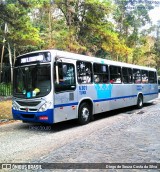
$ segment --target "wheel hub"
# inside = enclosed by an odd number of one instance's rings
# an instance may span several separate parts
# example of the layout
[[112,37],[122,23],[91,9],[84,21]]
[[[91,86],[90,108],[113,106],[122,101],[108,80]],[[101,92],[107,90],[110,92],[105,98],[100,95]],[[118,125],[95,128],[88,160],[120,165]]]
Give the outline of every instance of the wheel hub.
[[87,108],[83,108],[82,112],[82,116],[85,121],[87,121],[87,120],[89,116],[89,110]]

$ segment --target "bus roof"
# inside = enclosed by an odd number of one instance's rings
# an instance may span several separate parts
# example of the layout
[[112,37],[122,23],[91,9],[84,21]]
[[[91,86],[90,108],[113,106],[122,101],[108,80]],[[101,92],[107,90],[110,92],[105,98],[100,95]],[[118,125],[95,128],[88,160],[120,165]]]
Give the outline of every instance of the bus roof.
[[139,69],[139,68],[143,70],[148,70],[157,71],[155,70],[157,69],[153,68],[142,66],[132,64],[121,62],[110,60],[100,58],[84,55],[73,53],[70,52],[57,50],[53,49],[48,49],[50,50],[43,50],[30,52],[19,56],[17,58],[21,57],[21,56],[33,53],[44,52],[51,52],[51,54],[55,55],[53,56],[57,56],[59,57],[71,59],[78,60],[86,61],[91,62],[96,62],[98,63],[111,65],[127,67],[131,68],[135,68]]

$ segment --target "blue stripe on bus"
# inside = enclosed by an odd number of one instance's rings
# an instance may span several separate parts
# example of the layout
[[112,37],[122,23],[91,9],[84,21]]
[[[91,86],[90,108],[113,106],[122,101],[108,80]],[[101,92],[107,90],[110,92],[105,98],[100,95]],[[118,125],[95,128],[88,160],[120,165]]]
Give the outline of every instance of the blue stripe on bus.
[[158,92],[155,92],[151,93],[143,94],[145,97],[145,95],[149,95],[158,94]]
[[[137,97],[137,95],[129,95],[131,96],[127,96],[115,97],[111,98],[101,99],[93,100],[93,102],[100,102],[114,100],[120,99],[129,98]],[[78,102],[72,102],[74,103],[70,103],[60,104],[54,105],[54,108],[56,108],[70,106],[78,105]],[[158,92],[156,92],[152,93],[142,94],[145,96],[149,95],[158,94]]]
[[78,105],[78,102],[76,102],[72,103],[60,104],[54,105],[54,108],[62,107],[67,106],[71,106]]
[[[126,96],[116,97],[104,99],[101,99],[93,100],[93,102],[98,102],[107,101],[121,99],[128,98],[137,97],[137,95],[129,95],[131,96]],[[156,92],[152,93],[142,94],[145,96],[149,95],[158,94],[158,92]]]
[[138,96],[136,95],[132,95],[128,96],[116,97],[111,98],[101,99],[93,100],[93,102],[97,102],[106,101],[114,100],[127,98],[136,97]]

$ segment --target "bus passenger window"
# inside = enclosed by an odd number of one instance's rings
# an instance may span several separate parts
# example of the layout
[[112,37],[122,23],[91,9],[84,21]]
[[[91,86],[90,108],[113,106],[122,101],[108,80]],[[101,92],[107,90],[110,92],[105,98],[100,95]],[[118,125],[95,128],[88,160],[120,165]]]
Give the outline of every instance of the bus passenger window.
[[154,72],[155,80],[154,79],[155,82],[153,83],[157,83],[158,81],[157,72]]
[[133,79],[134,83],[141,83],[141,70],[139,69],[133,69]]
[[90,62],[78,61],[77,62],[77,75],[78,83],[83,84],[83,83],[87,84],[92,83],[92,64]]
[[146,84],[147,82],[148,84],[148,71],[146,70],[142,70],[142,83]]
[[131,83],[132,83],[132,69],[130,68],[123,67],[122,70],[123,82],[124,84]]
[[109,67],[110,71],[110,83],[117,84],[118,83],[122,83],[121,76],[121,67],[117,66],[111,66]]
[[155,75],[156,77],[155,72],[151,71],[149,71],[149,83],[156,83],[157,79],[156,80],[157,76],[156,78]]
[[108,83],[108,66],[107,65],[94,63],[93,65],[94,75],[94,82],[97,83]]

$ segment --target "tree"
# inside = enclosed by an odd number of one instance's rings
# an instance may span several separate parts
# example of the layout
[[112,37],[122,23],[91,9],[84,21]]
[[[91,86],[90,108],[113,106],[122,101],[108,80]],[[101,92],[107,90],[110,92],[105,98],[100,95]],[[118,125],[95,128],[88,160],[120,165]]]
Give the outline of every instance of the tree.
[[[22,5],[17,2],[14,2],[13,4],[12,0],[6,0],[5,3],[1,3],[0,6],[1,14],[0,12],[1,30],[2,28],[1,33],[3,33],[1,39],[4,40],[4,37],[5,39],[5,53],[7,53],[9,58],[9,62],[11,67],[11,74],[12,72],[12,64],[16,56],[16,54],[23,53],[26,51],[26,48],[22,50],[21,46],[22,47],[23,46],[27,47],[28,46],[37,46],[41,41],[40,36],[39,38],[39,33],[38,29],[34,28],[31,23],[30,18],[28,15],[28,9],[25,9]],[[8,28],[8,32],[3,32],[3,26],[6,26],[6,24]],[[3,54],[4,54],[2,50],[1,61],[1,70],[2,72]],[[4,41],[2,43],[2,49],[3,51]],[[16,51],[17,49],[17,53]]]
[[160,76],[160,21],[157,22],[156,30],[154,31],[156,31],[155,40],[154,47],[153,51],[155,55],[156,67],[159,73]]
[[150,67],[154,67],[156,66],[155,55],[153,50],[154,48],[155,38],[152,36],[147,36],[143,38],[143,43],[139,49],[139,47],[136,49],[133,50],[135,51],[134,54],[133,58],[134,60],[134,64],[137,64],[146,66]]
[[131,53],[131,51],[125,44],[123,40],[119,40],[118,35],[114,30],[114,26],[110,20],[109,22],[109,17],[112,12],[113,8],[110,1],[90,0],[84,0],[86,1],[80,0],[76,1],[72,0],[68,0],[64,1],[60,0],[55,0],[55,2],[57,6],[61,11],[64,17],[67,26],[65,31],[68,32],[67,37],[65,42],[70,51],[72,51],[85,54],[94,55],[101,55],[108,54],[111,56],[117,57],[120,53],[122,57],[123,56]]
[[146,37],[146,35],[142,34],[140,30],[143,27],[150,22],[150,17],[149,19],[148,11],[153,8],[145,2],[139,1],[139,4],[134,1],[123,0],[114,1],[116,2],[117,7],[114,13],[114,17],[113,17],[116,23],[116,29],[119,34],[119,38],[122,39],[124,39],[127,46],[133,50],[132,52],[133,52],[132,56],[130,56],[131,59],[130,60],[128,55],[128,57],[126,57],[126,62],[130,62],[135,63],[136,57],[140,57],[142,55],[141,46],[143,46],[144,43],[142,39]]

